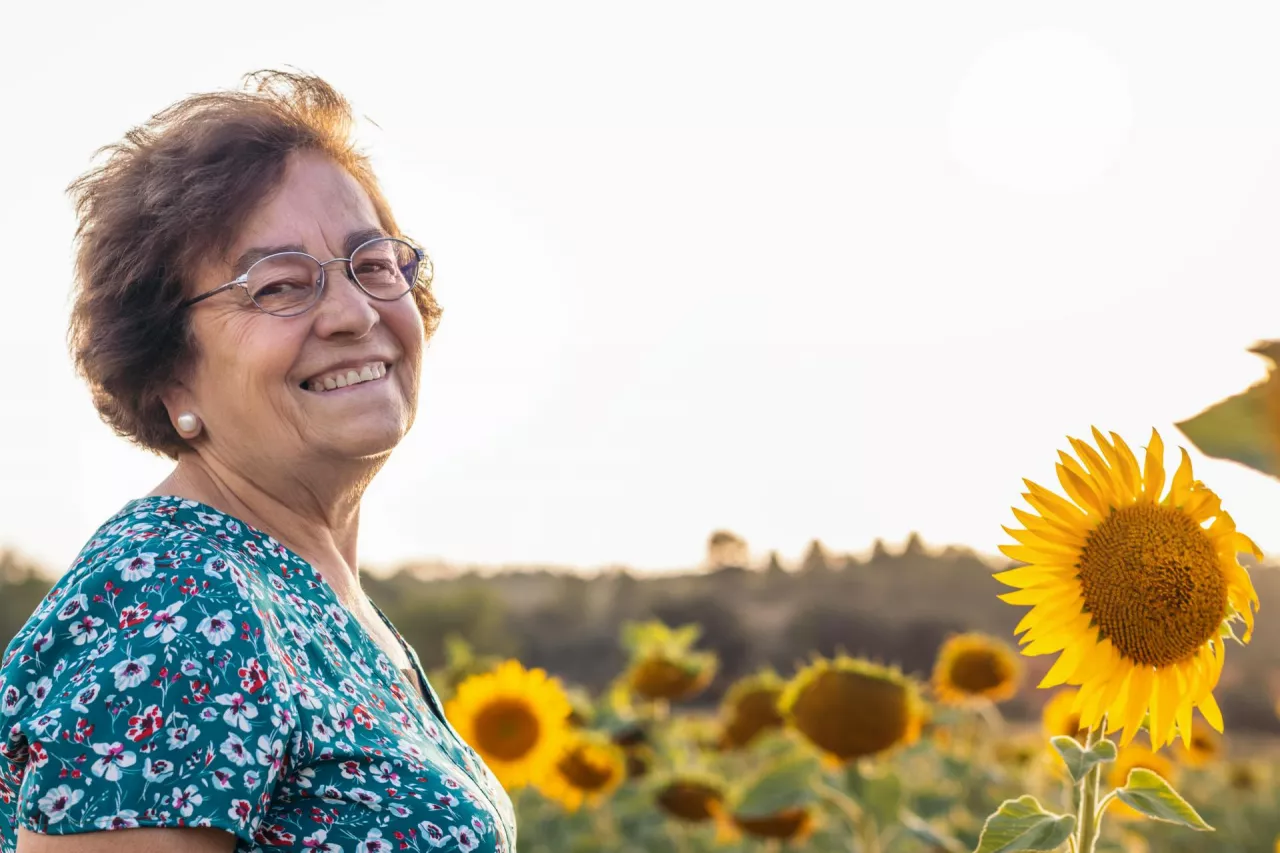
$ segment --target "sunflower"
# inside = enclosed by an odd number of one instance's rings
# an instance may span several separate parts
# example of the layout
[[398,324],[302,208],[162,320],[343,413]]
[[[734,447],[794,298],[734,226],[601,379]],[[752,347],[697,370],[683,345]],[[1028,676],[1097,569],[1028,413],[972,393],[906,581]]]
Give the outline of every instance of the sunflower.
[[624,779],[626,772],[624,750],[600,736],[580,732],[573,735],[554,767],[537,785],[543,795],[560,803],[567,811],[576,812],[584,803],[594,806],[609,796]]
[[934,693],[942,703],[952,705],[964,705],[982,701],[999,702],[1005,701],[1015,696],[1021,676],[1022,666],[1015,650],[999,639],[982,633],[971,632],[951,636],[943,644],[939,651],[933,674]]
[[1042,726],[1046,736],[1050,738],[1057,736],[1072,736],[1083,745],[1087,735],[1087,729],[1082,728],[1079,711],[1074,710],[1079,691],[1069,688],[1065,688],[1056,692],[1044,706],[1041,713]]
[[1028,480],[1025,498],[1040,515],[1013,509],[1025,529],[1004,529],[1021,544],[1000,546],[1006,556],[1029,565],[997,573],[996,579],[1018,590],[999,597],[1010,604],[1033,606],[1017,627],[1025,655],[1061,653],[1039,686],[1079,685],[1075,706],[1086,729],[1107,721],[1107,733],[1123,728],[1121,745],[1129,743],[1148,717],[1153,746],[1162,747],[1178,735],[1189,744],[1193,709],[1198,708],[1215,730],[1222,731],[1222,715],[1212,694],[1224,664],[1224,637],[1233,636],[1231,622],[1244,621],[1243,643],[1251,638],[1258,599],[1246,570],[1237,562],[1238,551],[1260,552],[1220,507],[1219,497],[1193,477],[1190,459],[1184,449],[1166,494],[1162,439],[1153,431],[1142,467],[1121,437],[1111,432],[1111,442],[1094,428],[1098,450],[1078,439],[1069,439],[1080,460],[1062,452],[1056,473],[1070,501]]
[[668,815],[682,821],[693,823],[698,823],[710,820],[718,820],[723,813],[725,794],[723,786],[710,780],[699,777],[675,777],[658,789],[655,797],[657,805]]
[[492,672],[467,678],[458,688],[456,695],[446,706],[446,715],[464,741],[474,748],[505,787],[509,789],[536,782],[553,769],[563,749],[568,733],[568,719],[572,709],[561,685],[540,669],[527,670],[517,661],[509,659]]
[[1223,756],[1223,737],[1201,721],[1197,719],[1193,725],[1190,744],[1181,746],[1177,753],[1182,764],[1195,768],[1202,768],[1215,762]]
[[820,659],[797,674],[787,686],[779,702],[779,707],[788,723],[831,758],[840,763],[880,753],[897,746],[915,742],[919,737],[924,718],[924,710],[917,686],[899,671],[863,660],[841,656],[833,660]]
[[714,660],[708,657],[695,657],[691,659],[673,659],[656,654],[638,662],[629,673],[629,681],[636,694],[645,700],[659,700],[678,701],[690,698],[705,689],[713,678],[716,669]]
[[748,817],[732,816],[733,825],[739,830],[747,835],[763,839],[771,839],[785,842],[802,841],[808,837],[814,827],[814,816],[810,809],[798,807],[783,810],[774,814],[761,817]]
[[[1135,743],[1131,743],[1120,750],[1115,761],[1108,770],[1108,785],[1113,788],[1120,788],[1126,785],[1130,771],[1137,768],[1147,769],[1156,773],[1171,784],[1176,782],[1175,767],[1171,760],[1145,747]],[[1142,814],[1117,798],[1112,800],[1107,810],[1113,816],[1124,819],[1141,818]]]
[[785,722],[777,707],[785,684],[776,674],[766,672],[738,681],[726,695],[722,705],[723,726],[718,746],[725,749],[737,749],[745,747],[761,733],[773,729],[780,728]]

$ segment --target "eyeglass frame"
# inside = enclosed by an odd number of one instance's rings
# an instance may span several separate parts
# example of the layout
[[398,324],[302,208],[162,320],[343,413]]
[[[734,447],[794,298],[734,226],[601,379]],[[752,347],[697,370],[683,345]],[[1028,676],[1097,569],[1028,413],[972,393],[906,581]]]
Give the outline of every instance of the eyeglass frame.
[[[366,241],[353,249],[350,257],[336,257],[323,262],[306,252],[296,251],[277,252],[259,258],[235,279],[180,303],[181,307],[187,308],[233,287],[242,287],[252,304],[263,313],[279,317],[293,317],[302,315],[316,306],[323,296],[327,280],[327,265],[337,262],[345,262],[347,278],[370,298],[382,302],[392,302],[401,299],[423,283],[423,273],[419,270],[405,292],[390,298],[376,296],[368,291],[359,281],[352,266],[355,255],[371,244],[382,241],[391,240],[405,244],[415,252],[417,265],[426,264],[425,284],[430,285],[434,276],[434,265],[428,254],[420,247],[402,237],[393,237],[383,235]],[[278,314],[267,310],[257,303],[248,290],[248,276],[259,263],[282,256],[301,256],[313,260],[320,268],[320,276],[314,299],[304,309],[288,314]]]

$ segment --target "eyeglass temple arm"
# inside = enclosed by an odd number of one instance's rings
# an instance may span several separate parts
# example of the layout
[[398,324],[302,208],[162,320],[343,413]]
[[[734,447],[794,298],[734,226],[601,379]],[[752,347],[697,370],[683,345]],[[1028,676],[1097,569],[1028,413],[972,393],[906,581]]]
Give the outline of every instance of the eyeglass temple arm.
[[209,298],[230,288],[237,286],[242,286],[246,284],[246,280],[243,275],[234,280],[190,299],[186,300],[181,304],[185,307],[192,305]]

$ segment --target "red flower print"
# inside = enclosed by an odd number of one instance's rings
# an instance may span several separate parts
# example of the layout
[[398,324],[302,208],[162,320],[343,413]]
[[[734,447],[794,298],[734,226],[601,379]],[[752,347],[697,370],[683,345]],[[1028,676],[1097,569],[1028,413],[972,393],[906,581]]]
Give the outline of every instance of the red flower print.
[[127,738],[135,742],[139,742],[152,736],[163,725],[164,719],[157,705],[147,706],[143,714],[129,717],[129,728],[126,734]]
[[248,693],[253,694],[265,686],[267,679],[267,673],[261,666],[256,658],[249,658],[247,667],[238,668],[238,674],[241,678],[241,685]]

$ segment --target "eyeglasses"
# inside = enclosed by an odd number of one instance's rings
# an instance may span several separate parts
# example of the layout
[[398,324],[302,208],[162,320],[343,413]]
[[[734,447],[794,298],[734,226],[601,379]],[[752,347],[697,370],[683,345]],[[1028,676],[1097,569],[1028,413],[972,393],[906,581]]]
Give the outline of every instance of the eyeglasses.
[[287,251],[270,254],[256,261],[236,279],[183,302],[185,308],[231,288],[240,286],[258,308],[271,315],[286,317],[302,314],[317,304],[324,290],[326,265],[338,262],[346,263],[348,276],[367,296],[380,301],[396,301],[421,284],[429,286],[433,277],[432,261],[423,250],[403,239],[390,237],[379,237],[363,243],[353,251],[350,258],[336,258],[323,262],[304,252]]

